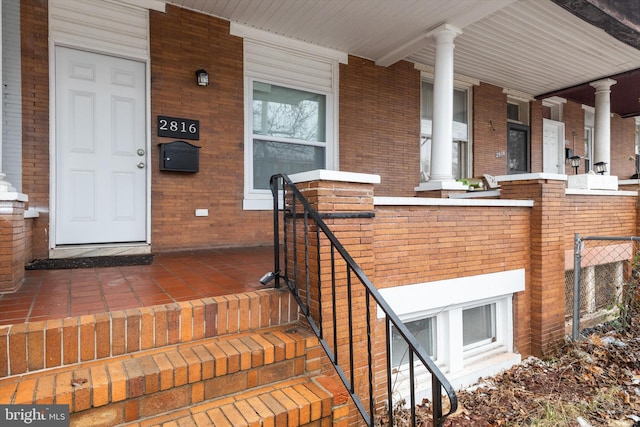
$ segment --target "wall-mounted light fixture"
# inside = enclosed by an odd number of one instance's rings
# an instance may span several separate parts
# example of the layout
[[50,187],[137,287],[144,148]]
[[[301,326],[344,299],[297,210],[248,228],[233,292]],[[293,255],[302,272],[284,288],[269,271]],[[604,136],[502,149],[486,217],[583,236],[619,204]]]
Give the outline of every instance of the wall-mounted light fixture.
[[607,163],[605,162],[596,162],[598,163],[594,163],[594,169],[595,173],[599,174],[604,175],[605,172],[607,172]]
[[578,173],[578,169],[580,165],[581,161],[581,157],[576,155],[577,156],[573,156],[569,157],[571,167],[574,168],[574,175],[577,175]]
[[200,69],[195,72],[197,79],[197,84],[200,86],[208,86],[209,82],[209,76],[206,70],[204,69]]

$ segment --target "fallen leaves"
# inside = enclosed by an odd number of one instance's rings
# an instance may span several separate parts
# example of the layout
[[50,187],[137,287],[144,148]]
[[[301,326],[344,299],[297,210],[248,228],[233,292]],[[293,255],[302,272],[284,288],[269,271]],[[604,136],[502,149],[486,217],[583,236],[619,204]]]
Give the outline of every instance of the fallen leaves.
[[[554,353],[543,359],[529,357],[520,364],[494,377],[482,379],[474,388],[458,392],[459,410],[445,421],[445,427],[458,427],[538,426],[545,427],[577,426],[581,422],[588,426],[627,427],[640,427],[640,321],[636,313],[631,323],[623,333],[604,324],[591,332],[583,339],[575,343],[568,342]],[[418,426],[430,426],[429,401],[415,407],[419,417]],[[410,425],[406,412],[396,426]]]

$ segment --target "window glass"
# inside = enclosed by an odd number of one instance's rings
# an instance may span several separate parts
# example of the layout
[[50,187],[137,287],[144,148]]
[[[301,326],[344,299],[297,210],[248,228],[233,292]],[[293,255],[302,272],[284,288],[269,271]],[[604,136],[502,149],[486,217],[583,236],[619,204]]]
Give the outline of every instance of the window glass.
[[[435,334],[436,320],[434,317],[430,317],[404,323],[405,325],[423,347],[429,356],[435,357],[436,353]],[[408,363],[409,358],[408,347],[404,339],[399,333],[396,328],[392,325],[392,341],[391,345],[392,353],[392,367],[398,367]]]
[[253,170],[254,188],[259,189],[269,189],[269,180],[272,175],[283,172],[289,174],[325,168],[325,148],[317,146],[268,141],[254,139],[253,144],[253,152],[254,166]]
[[528,173],[530,168],[529,161],[529,127],[512,123],[508,123],[508,130],[507,153],[507,165],[509,174]]
[[496,337],[495,316],[495,303],[485,305],[463,310],[463,347],[467,347],[485,344],[494,341]]
[[277,173],[291,174],[316,169],[326,168],[326,95],[254,81],[252,95],[253,189],[269,189],[269,177]]

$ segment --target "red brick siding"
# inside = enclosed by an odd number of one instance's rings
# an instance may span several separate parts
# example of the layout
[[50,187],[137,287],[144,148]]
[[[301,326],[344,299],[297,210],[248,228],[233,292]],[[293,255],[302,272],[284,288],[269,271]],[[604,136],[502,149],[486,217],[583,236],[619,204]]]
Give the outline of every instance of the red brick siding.
[[[530,208],[490,207],[459,207],[453,206],[431,207],[397,207],[385,206],[376,208],[374,237],[375,267],[374,273],[367,272],[378,288],[463,277],[523,268],[529,275]],[[528,305],[528,291],[520,293],[514,300],[515,322],[514,342],[517,350],[524,354],[529,354],[530,331]]]
[[[152,144],[151,163],[153,179],[152,186],[152,241],[154,251],[161,251],[222,246],[270,244],[272,240],[272,218],[269,212],[246,211],[242,210],[244,177],[244,138],[243,39],[229,35],[229,23],[206,15],[168,5],[166,13],[150,12],[152,104],[151,119]],[[174,141],[173,139],[157,137],[157,115],[191,118],[200,121],[200,140],[190,142],[201,147],[199,172],[194,174],[158,171],[158,143]],[[195,82],[195,70],[205,68],[210,76],[210,86],[198,87]],[[196,208],[209,208],[209,217],[194,217]]]
[[0,214],[0,292],[9,292],[17,290],[22,284],[25,275],[24,266],[24,261],[26,254],[26,240],[28,233],[25,225],[24,214],[24,202],[12,201],[14,202],[2,202],[4,208],[8,213]]
[[[563,105],[563,121],[565,124],[565,141],[569,143],[565,147],[573,150],[574,155],[584,156],[584,110],[580,104],[570,101]],[[565,165],[565,174],[573,174],[573,170],[568,162]],[[579,169],[579,173],[584,173],[584,161]]]
[[[480,178],[483,174],[502,175],[507,174],[507,110],[506,106],[507,98],[502,89],[492,85],[483,83],[473,88],[473,175]],[[505,155],[496,157],[496,153],[505,152]]]
[[533,173],[538,173],[543,171],[543,155],[542,150],[543,144],[542,139],[543,135],[542,122],[543,124],[542,115],[542,104],[540,100],[535,102],[530,102],[530,171]]
[[564,238],[564,249],[569,250],[574,248],[574,234],[578,233],[582,236],[637,236],[636,223],[636,197],[613,196],[609,197],[577,195],[568,195],[566,199],[566,206],[563,214],[566,230]]
[[376,66],[373,62],[361,58],[350,56],[348,65],[340,64],[340,120],[340,170],[355,172],[377,174],[381,176],[381,183],[376,189],[376,195],[412,196],[420,178],[419,160],[420,106],[420,73],[410,62],[402,61],[388,68]]
[[[611,120],[611,146],[609,170],[611,174],[619,177],[619,179],[629,179],[632,175],[636,173],[635,164],[635,118],[621,118],[620,116],[614,115]],[[629,160],[630,156],[633,160]]]
[[[21,18],[22,106],[22,151],[23,161],[22,192],[29,196],[29,206],[49,209],[49,102],[48,13],[48,2],[44,0],[32,0],[27,7],[21,7]],[[48,245],[48,215],[44,215],[33,222],[33,256],[37,258],[47,257]]]

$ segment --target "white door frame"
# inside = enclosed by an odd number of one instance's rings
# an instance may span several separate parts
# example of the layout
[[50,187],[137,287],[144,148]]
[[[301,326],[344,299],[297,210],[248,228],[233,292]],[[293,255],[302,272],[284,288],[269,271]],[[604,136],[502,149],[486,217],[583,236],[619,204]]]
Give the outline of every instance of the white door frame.
[[[49,154],[50,160],[49,183],[50,199],[49,224],[49,258],[63,258],[75,256],[90,256],[136,254],[151,253],[151,173],[152,165],[150,117],[151,113],[150,90],[150,58],[130,58],[106,52],[60,43],[55,43],[52,39],[49,49],[49,84],[50,92],[49,103],[50,113]],[[55,207],[58,200],[56,192],[57,179],[56,156],[57,149],[56,138],[56,69],[55,50],[56,46],[68,47],[98,54],[104,54],[138,61],[145,64],[145,149],[147,153],[145,173],[146,184],[145,193],[146,238],[144,242],[136,243],[81,245],[72,245],[61,247],[56,247],[56,212]]]
[[[56,227],[55,209],[49,209],[49,256],[53,258],[59,257],[78,256],[83,254],[100,255],[135,253],[150,253],[151,235],[151,155],[151,69],[150,50],[149,9],[164,11],[164,2],[157,0],[125,0],[117,2],[98,0],[83,0],[81,9],[75,0],[48,0],[49,8],[49,100],[50,118],[49,149],[50,157],[49,184],[50,206],[56,206],[56,136],[55,47],[60,46],[139,61],[145,64],[145,104],[146,136],[145,149],[148,154],[146,173],[146,242],[133,245],[86,245],[82,247],[55,247]],[[130,32],[123,33],[116,27],[122,22],[128,22]],[[110,39],[106,40],[94,36],[110,29]],[[115,27],[108,28],[109,24]]]

